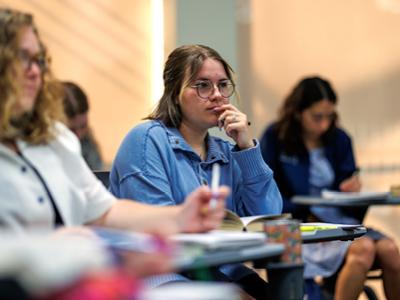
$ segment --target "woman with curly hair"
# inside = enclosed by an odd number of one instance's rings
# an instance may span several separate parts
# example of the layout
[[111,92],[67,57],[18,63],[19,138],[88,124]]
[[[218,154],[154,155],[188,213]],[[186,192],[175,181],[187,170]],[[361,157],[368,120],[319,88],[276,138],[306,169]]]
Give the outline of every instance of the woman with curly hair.
[[[211,192],[206,186],[193,192],[184,204],[178,207],[163,208],[146,205],[133,201],[118,200],[110,194],[90,170],[81,156],[79,142],[74,134],[59,121],[64,120],[62,85],[55,80],[51,73],[48,56],[31,15],[16,10],[0,8],[0,14],[0,203],[0,226],[16,231],[25,231],[31,228],[39,228],[49,230],[62,226],[68,227],[88,224],[137,230],[152,230],[159,231],[158,227],[166,226],[176,231],[198,232],[216,228],[223,216],[224,201],[218,201],[217,210],[208,210]],[[225,198],[228,192],[228,188],[220,188],[218,198]]]

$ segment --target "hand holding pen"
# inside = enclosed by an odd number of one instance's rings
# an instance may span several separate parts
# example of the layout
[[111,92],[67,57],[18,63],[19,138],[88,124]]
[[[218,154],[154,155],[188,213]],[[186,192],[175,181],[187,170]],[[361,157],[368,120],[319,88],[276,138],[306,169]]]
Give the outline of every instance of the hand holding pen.
[[[182,210],[179,214],[177,219],[179,226],[181,232],[205,232],[219,227],[225,215],[225,198],[230,194],[230,189],[225,186],[218,187],[216,193],[213,193],[209,186],[201,186],[188,196],[182,206]],[[210,207],[213,196],[215,199],[215,208],[211,209]]]

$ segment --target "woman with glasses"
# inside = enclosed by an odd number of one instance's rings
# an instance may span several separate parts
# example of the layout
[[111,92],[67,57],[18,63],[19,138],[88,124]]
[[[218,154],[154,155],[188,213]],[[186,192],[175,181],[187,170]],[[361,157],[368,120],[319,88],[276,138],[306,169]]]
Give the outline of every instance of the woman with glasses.
[[[336,109],[337,99],[336,94],[329,82],[319,77],[306,77],[298,83],[283,102],[278,120],[267,128],[260,141],[263,157],[272,170],[283,197],[283,211],[291,213],[294,217],[307,221],[318,221],[337,223],[361,224],[367,208],[355,208],[315,207],[307,208],[291,203],[290,198],[295,195],[319,195],[324,188],[348,192],[360,192],[361,184],[358,176],[350,137],[338,126]],[[335,294],[335,299],[357,299],[362,290],[369,269],[376,266],[382,267],[385,292],[388,299],[400,299],[400,258],[398,250],[394,242],[375,230],[369,230],[365,237],[356,240],[351,243],[334,242],[303,246],[303,258],[306,263],[304,275],[306,279],[312,279],[317,275],[326,278]]]
[[[122,143],[113,164],[110,177],[110,191],[118,196],[135,199],[140,199],[145,202],[157,205],[175,205],[183,203],[187,194],[202,185],[210,185],[211,181],[212,166],[216,163],[220,165],[221,174],[219,183],[228,186],[232,189],[232,194],[227,198],[226,207],[242,216],[265,214],[277,214],[281,212],[282,201],[271,171],[262,159],[259,144],[250,134],[248,117],[230,102],[230,98],[235,92],[235,84],[233,80],[233,71],[226,61],[214,50],[206,46],[198,45],[186,45],[175,49],[169,56],[166,62],[163,75],[164,83],[164,92],[155,110],[147,117],[148,121],[137,126],[130,131]],[[235,145],[209,134],[208,129],[218,127],[234,140]],[[243,279],[252,272],[239,273],[236,279]]]

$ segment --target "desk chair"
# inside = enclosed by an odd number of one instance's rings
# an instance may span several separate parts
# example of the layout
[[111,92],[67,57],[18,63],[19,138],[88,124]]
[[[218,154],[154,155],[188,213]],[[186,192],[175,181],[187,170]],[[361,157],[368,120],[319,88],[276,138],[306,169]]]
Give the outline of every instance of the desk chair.
[[108,171],[93,171],[94,174],[103,184],[107,189],[109,186],[109,178],[110,172]]

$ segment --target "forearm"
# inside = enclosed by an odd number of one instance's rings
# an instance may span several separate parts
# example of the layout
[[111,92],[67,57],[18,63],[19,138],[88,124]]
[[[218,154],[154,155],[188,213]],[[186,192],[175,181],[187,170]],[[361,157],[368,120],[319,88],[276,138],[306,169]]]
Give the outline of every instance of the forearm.
[[246,201],[243,205],[246,207],[246,211],[251,215],[264,214],[272,214],[281,213],[282,207],[282,200],[274,179],[272,171],[265,163],[260,152],[259,144],[256,144],[256,147],[241,153],[234,153],[235,159],[241,171],[241,180],[240,197]]
[[130,200],[118,200],[103,216],[90,225],[96,225],[122,229],[126,229],[138,231],[153,231],[165,226],[165,231],[171,233],[179,231],[180,229],[178,225],[178,214],[181,208],[178,206],[153,206],[144,204]]

